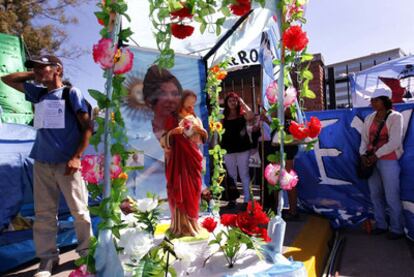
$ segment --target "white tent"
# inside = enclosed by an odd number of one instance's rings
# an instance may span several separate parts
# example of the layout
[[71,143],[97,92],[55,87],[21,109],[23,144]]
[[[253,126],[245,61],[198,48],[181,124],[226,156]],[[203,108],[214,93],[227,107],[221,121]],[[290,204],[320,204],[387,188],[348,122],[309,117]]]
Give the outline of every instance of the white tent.
[[[235,62],[233,65],[248,65],[258,63],[258,59],[252,53],[252,49],[258,51],[260,44],[261,32],[265,30],[271,18],[275,15],[276,5],[275,1],[266,1],[266,5],[263,9],[258,4],[253,5],[254,10],[241,24],[223,44],[218,48],[208,60],[208,65],[214,64],[228,57],[233,57]],[[195,22],[190,24],[195,27],[194,33],[189,37],[183,40],[172,37],[171,47],[177,54],[194,55],[198,56],[202,58],[216,45],[220,44],[221,40],[237,23],[240,17],[233,16],[226,21],[222,29],[221,35],[217,37],[214,30],[207,28],[204,34],[201,34],[199,30],[199,23]],[[124,28],[130,27],[133,32],[132,41],[140,47],[154,49],[158,49],[152,32],[153,28],[149,16],[149,5],[147,1],[134,1],[128,1],[128,12],[131,17],[131,23],[124,19],[122,23]],[[214,21],[222,15],[214,15],[211,20]],[[239,53],[243,50],[247,55],[241,54]]]

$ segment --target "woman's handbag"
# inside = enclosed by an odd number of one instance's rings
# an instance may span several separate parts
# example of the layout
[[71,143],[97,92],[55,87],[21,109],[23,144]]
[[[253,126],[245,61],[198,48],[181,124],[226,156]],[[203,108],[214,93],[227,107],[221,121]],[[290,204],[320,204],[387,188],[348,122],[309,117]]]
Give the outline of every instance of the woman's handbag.
[[[369,165],[364,164],[361,156],[358,161],[357,170],[357,176],[361,179],[368,179],[373,173],[375,163],[373,163]],[[362,155],[365,156],[370,156],[366,154],[367,155]]]
[[[362,159],[363,156],[368,157],[372,155],[374,155],[374,153],[367,152],[365,155],[360,156],[357,166],[357,176],[361,179],[367,179],[372,176],[374,170],[375,164],[376,163],[372,163],[368,165],[363,162]],[[379,140],[379,138],[381,131],[384,126],[387,119],[391,111],[389,111],[386,115],[384,119],[380,124],[376,133],[374,139],[372,143],[373,148],[375,147]]]

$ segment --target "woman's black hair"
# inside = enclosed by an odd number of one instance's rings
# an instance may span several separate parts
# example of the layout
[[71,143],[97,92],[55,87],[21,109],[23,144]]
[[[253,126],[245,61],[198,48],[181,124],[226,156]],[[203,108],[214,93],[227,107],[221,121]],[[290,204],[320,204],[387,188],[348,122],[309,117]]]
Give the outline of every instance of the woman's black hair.
[[390,98],[386,96],[379,96],[378,99],[380,99],[382,102],[386,110],[388,110],[392,109],[392,102]]

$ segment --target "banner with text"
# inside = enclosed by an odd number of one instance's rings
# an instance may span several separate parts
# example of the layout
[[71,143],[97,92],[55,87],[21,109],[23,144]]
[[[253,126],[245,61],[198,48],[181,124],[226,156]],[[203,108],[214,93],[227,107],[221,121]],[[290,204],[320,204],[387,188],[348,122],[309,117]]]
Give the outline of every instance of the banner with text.
[[[351,110],[340,110],[316,112],[310,112],[306,114],[307,117],[316,116],[320,119],[323,127],[319,140],[313,151],[299,153],[295,161],[295,169],[298,173],[300,178],[298,189],[301,205],[306,209],[326,216],[332,220],[332,225],[336,227],[357,224],[372,216],[372,208],[367,181],[359,179],[356,174],[356,166],[359,156],[360,134],[365,117],[372,112],[372,108],[359,108]],[[414,104],[402,104],[394,106],[396,110],[402,113],[404,120],[404,153],[400,160],[401,169],[400,182],[400,191],[406,230],[410,238],[414,240],[414,171],[410,168],[414,163],[414,122],[411,120]]]

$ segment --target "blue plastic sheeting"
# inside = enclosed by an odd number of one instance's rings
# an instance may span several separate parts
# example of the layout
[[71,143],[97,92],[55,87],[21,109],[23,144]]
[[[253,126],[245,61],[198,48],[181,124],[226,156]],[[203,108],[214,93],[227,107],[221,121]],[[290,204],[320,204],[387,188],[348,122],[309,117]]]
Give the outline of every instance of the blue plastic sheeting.
[[[0,273],[8,271],[20,265],[35,259],[35,251],[32,230],[24,230],[20,231],[6,232],[0,235]],[[73,224],[73,218],[70,216],[66,216],[66,220],[59,221],[59,232],[57,238],[57,243],[58,247],[69,246],[77,243],[76,235]],[[99,218],[93,216],[92,223],[94,232],[96,235],[97,226],[99,223]]]
[[[11,219],[19,213],[25,217],[34,217],[33,200],[33,159],[27,158],[33,145],[36,134],[35,128],[25,125],[4,123],[0,128],[0,227],[3,228],[9,224]],[[0,272],[8,270],[35,258],[31,229],[30,230],[18,231],[0,233]],[[66,246],[76,243],[76,237],[74,232],[72,223],[68,217],[69,210],[62,195],[59,205],[59,221],[60,231],[58,237],[59,246]],[[89,205],[96,204],[89,200]]]
[[31,185],[32,181],[32,162],[28,157],[35,138],[36,132],[32,127],[26,125],[12,124],[4,124],[0,128],[0,229],[6,227],[10,221],[18,212],[23,204],[33,202],[32,197]]
[[[320,119],[323,127],[314,151],[300,153],[295,160],[295,169],[298,173],[299,177],[298,192],[301,204],[306,209],[323,215],[331,219],[332,226],[336,228],[360,223],[368,218],[372,218],[372,208],[367,181],[358,178],[356,174],[356,165],[359,158],[360,133],[364,118],[372,112],[372,108],[359,108],[351,110],[341,110],[306,113],[307,117],[316,116]],[[394,107],[403,114],[405,135],[403,146],[404,153],[400,160],[401,171],[400,180],[400,194],[403,207],[406,231],[409,237],[414,240],[414,188],[413,184],[414,174],[412,167],[414,163],[414,123],[412,119],[414,104],[401,104]]]

